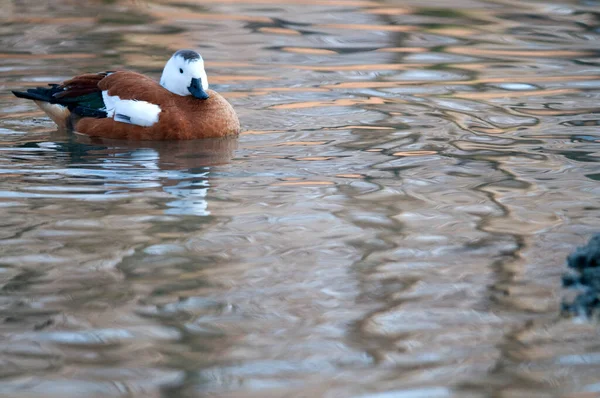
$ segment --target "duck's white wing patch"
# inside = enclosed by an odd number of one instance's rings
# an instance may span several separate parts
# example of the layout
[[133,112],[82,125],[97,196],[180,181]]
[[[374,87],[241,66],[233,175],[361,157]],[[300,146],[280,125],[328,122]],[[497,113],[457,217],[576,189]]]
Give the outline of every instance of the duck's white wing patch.
[[119,100],[115,107],[114,120],[122,122],[147,127],[151,126],[158,121],[161,110],[159,106],[145,101],[125,100]]
[[113,118],[112,117],[114,116],[114,112],[116,104],[121,99],[117,96],[112,96],[108,95],[108,91],[102,91],[103,102],[105,106],[104,110],[107,112],[107,117]]
[[115,121],[147,127],[151,126],[158,121],[161,110],[159,106],[145,101],[127,100],[123,100],[117,96],[110,96],[107,91],[102,91],[103,99],[108,117],[112,117]]

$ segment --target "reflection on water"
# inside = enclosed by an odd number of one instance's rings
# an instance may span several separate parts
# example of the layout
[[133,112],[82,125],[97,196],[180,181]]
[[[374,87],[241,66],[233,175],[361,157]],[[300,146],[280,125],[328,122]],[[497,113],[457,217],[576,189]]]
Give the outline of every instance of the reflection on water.
[[[75,3],[69,0],[46,2],[8,0],[2,7],[0,35],[0,208],[0,396],[273,397],[287,396],[362,397],[591,397],[600,394],[599,334],[596,325],[559,318],[565,257],[598,229],[598,52],[600,4],[594,1],[520,2],[509,0],[459,0],[450,6],[431,1],[158,0]],[[158,77],[166,59],[175,49],[198,48],[205,58],[212,86],[232,102],[246,131],[237,139],[139,144],[61,135],[33,104],[15,99],[8,91],[65,79],[76,73],[127,67]]]
[[[0,198],[22,199],[27,198],[97,201],[115,200],[142,195],[155,191],[152,195],[157,199],[163,197],[160,192],[168,193],[172,200],[165,203],[165,214],[176,214],[209,215],[206,197],[210,184],[209,180],[211,167],[229,162],[237,145],[237,137],[180,142],[152,142],[134,143],[105,140],[91,140],[84,136],[62,142],[38,141],[13,144],[0,149],[7,160],[38,159],[29,168],[17,163],[0,171],[4,175],[30,182],[24,185],[8,186],[6,190],[0,191]],[[57,160],[63,160],[64,168],[49,168],[43,159],[52,163]],[[63,181],[66,185],[58,185],[56,181]]]

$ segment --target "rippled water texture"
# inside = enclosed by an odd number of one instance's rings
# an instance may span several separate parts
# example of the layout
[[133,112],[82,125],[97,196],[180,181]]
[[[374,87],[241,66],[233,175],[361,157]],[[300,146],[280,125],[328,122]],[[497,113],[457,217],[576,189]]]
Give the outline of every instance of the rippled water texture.
[[[600,3],[592,0],[564,1],[203,0],[77,1],[3,0],[0,11],[0,354],[0,395],[14,397],[360,397],[379,398],[498,397],[597,397],[600,393],[600,331],[594,324],[559,317],[566,255],[599,230]],[[223,93],[237,109],[245,131],[239,139],[161,144],[93,141],[61,134],[34,104],[14,98],[9,91],[59,81],[77,73],[127,67],[158,77],[166,59],[179,47],[202,51],[213,88]]]

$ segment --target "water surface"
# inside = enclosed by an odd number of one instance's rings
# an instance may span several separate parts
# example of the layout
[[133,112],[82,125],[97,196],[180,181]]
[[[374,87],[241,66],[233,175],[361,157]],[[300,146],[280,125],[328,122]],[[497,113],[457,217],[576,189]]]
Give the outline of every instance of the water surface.
[[[252,0],[52,1],[6,0],[0,12],[0,287],[0,396],[55,397],[131,396],[136,397],[591,397],[600,394],[600,335],[596,325],[560,318],[561,280],[566,255],[599,230],[599,75],[600,3],[593,1],[428,1],[324,0],[320,1]],[[237,139],[176,143],[99,142],[61,134],[34,104],[14,98],[9,91],[63,80],[77,73],[125,67],[158,77],[166,59],[178,48],[197,48],[205,58],[211,87],[224,94],[238,111],[245,132]]]

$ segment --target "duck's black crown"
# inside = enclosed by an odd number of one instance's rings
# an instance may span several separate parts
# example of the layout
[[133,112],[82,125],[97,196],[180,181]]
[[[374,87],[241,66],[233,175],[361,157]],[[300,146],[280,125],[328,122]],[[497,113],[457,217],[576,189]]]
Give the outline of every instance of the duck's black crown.
[[193,61],[201,59],[201,55],[196,52],[192,50],[179,50],[173,55],[182,57],[187,61]]

